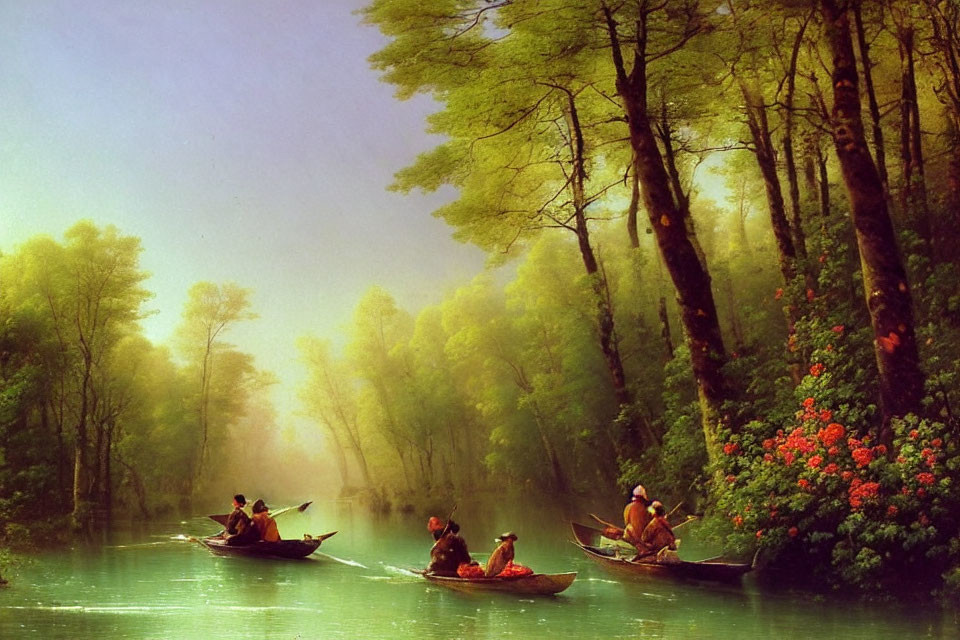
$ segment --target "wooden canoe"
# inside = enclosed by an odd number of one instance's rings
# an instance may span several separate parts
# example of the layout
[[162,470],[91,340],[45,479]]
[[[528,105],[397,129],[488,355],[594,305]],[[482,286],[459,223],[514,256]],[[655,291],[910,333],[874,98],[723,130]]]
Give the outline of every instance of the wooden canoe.
[[315,538],[296,540],[282,540],[274,542],[259,541],[251,544],[241,545],[228,545],[224,539],[219,537],[210,537],[201,539],[200,543],[216,555],[225,556],[274,558],[294,559],[305,558],[317,550],[323,541],[338,532],[332,532]]
[[488,578],[464,578],[433,575],[418,571],[417,573],[430,582],[453,590],[470,593],[485,592],[498,592],[528,595],[553,595],[561,592],[569,587],[577,576],[576,572],[553,574],[542,574],[536,573],[525,576],[500,578],[496,577]]
[[602,544],[600,540],[602,531],[575,522],[571,524],[575,538],[575,544],[593,561],[610,571],[621,575],[663,577],[734,583],[739,581],[743,575],[754,567],[747,563],[730,563],[717,558],[699,561],[683,561],[673,564],[661,564],[651,559],[647,560],[631,561],[632,553],[616,545]]

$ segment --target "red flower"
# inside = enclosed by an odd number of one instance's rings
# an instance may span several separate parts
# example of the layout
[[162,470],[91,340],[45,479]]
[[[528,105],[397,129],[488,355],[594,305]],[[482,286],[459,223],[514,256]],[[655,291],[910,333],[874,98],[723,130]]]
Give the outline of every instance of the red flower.
[[930,520],[927,515],[922,513],[920,516],[919,521],[920,525],[925,527],[930,525]]
[[825,447],[832,447],[845,436],[845,430],[843,426],[838,423],[830,423],[824,428],[818,431],[817,437],[818,437]]
[[853,450],[851,454],[859,469],[868,465],[873,459],[873,453],[871,449],[865,447],[861,447]]
[[930,456],[933,454],[932,450],[928,448],[924,448],[921,452],[921,457],[925,458]]
[[936,438],[931,441],[931,445],[936,448],[940,448],[943,444],[941,438]]
[[836,463],[830,463],[823,469],[823,473],[829,475],[833,475],[840,469]]
[[851,437],[847,439],[847,444],[848,448],[853,449],[859,447],[861,443],[860,440]]
[[827,258],[827,255],[825,254],[821,254],[818,258],[819,263],[824,264]]
[[878,482],[862,482],[859,478],[853,480],[848,491],[848,498],[850,505],[853,509],[859,509],[862,505],[864,500],[875,498],[877,496],[880,486]]
[[726,443],[723,448],[724,454],[729,455],[733,455],[737,453],[740,449],[739,443]]
[[779,300],[783,297],[784,292],[783,288],[777,288],[775,292],[774,298],[775,300]]
[[839,452],[839,448],[835,446],[831,446],[827,451],[828,455],[832,456],[836,456]]
[[806,291],[806,297],[808,301],[812,302],[815,298],[815,293],[813,289],[808,288]]
[[887,510],[887,515],[891,517],[893,517],[897,515],[898,511],[897,507],[894,505],[890,505]]
[[819,417],[822,422],[829,423],[832,418],[832,410],[824,409],[820,411]]
[[811,468],[818,468],[822,461],[822,456],[816,455],[810,458],[807,463],[807,466]]
[[918,430],[914,429],[909,432],[909,437],[912,439],[916,439],[920,436]]
[[765,453],[763,459],[766,462],[772,462],[773,460],[773,456],[769,453]]
[[802,478],[797,481],[798,486],[805,490],[809,487],[809,482],[806,478]]
[[782,452],[783,458],[786,465],[791,465],[795,458],[795,455],[790,451]]
[[926,490],[922,487],[921,487],[916,490],[916,495],[921,498],[925,497],[926,493]]
[[926,472],[921,472],[916,475],[916,479],[922,484],[927,485],[933,485],[935,482],[935,477],[932,473]]
[[743,520],[742,516],[738,515],[732,519],[734,526],[738,528],[742,526],[743,524]]
[[887,447],[883,444],[881,444],[874,447],[874,451],[878,456],[882,456],[886,455],[887,451]]
[[793,525],[788,531],[788,533],[789,537],[793,538],[797,536],[799,532],[797,527]]
[[759,529],[756,534],[756,538],[759,539],[763,536],[763,529]]
[[841,478],[846,482],[850,481],[853,478],[854,474],[852,471],[843,471],[841,474]]
[[809,372],[813,377],[819,377],[825,370],[825,366],[821,363],[816,363],[810,367]]
[[835,333],[839,334],[843,332],[845,328],[844,325],[837,325],[833,327],[832,327],[831,331]]
[[906,462],[906,458],[903,456],[898,456],[896,460],[898,464],[903,464]]
[[763,441],[762,445],[765,450],[771,450],[774,446],[776,443],[775,439],[771,438],[768,438]]
[[930,456],[926,459],[926,463],[928,467],[932,469],[935,466],[936,462],[936,457],[934,456]]
[[815,403],[815,399],[811,397],[807,397],[802,403],[803,406],[808,409],[813,407]]

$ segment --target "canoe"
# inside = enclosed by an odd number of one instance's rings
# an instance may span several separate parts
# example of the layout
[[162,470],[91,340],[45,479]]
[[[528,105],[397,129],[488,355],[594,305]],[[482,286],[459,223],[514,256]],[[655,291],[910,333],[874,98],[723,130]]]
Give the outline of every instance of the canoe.
[[553,595],[561,592],[569,587],[577,576],[576,572],[553,574],[542,574],[536,573],[525,576],[500,578],[496,577],[488,578],[465,578],[431,575],[424,572],[416,572],[429,582],[457,591],[470,593],[485,592],[497,592],[527,595]]
[[251,544],[243,545],[228,545],[223,538],[215,537],[208,537],[200,540],[201,544],[216,555],[224,556],[278,558],[294,559],[305,558],[318,549],[323,541],[338,532],[332,532],[315,538],[298,540],[282,540],[274,542],[259,541]]
[[571,524],[575,538],[575,544],[584,552],[586,556],[609,571],[622,575],[662,577],[734,583],[753,568],[752,564],[726,562],[718,557],[700,561],[683,561],[671,564],[659,564],[653,558],[630,561],[633,554],[620,546],[600,543],[601,531],[588,526],[573,522]]

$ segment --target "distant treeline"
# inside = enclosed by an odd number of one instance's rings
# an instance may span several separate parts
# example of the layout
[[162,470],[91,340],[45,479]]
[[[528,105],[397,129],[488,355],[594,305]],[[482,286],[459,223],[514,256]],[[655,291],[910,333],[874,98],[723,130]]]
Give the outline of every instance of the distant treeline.
[[37,525],[52,525],[56,531],[88,531],[118,510],[141,517],[188,510],[196,497],[209,504],[212,491],[226,504],[240,481],[246,486],[265,486],[264,477],[279,482],[287,465],[302,465],[308,454],[286,449],[264,391],[273,383],[272,376],[254,369],[252,358],[223,340],[231,324],[255,317],[249,310],[248,291],[231,284],[198,283],[192,287],[172,349],[154,345],[143,336],[139,322],[150,294],[142,285],[148,274],[139,268],[140,240],[83,220],[67,231],[63,244],[41,235],[0,258],[0,520],[5,524],[0,535],[12,543],[25,541]]

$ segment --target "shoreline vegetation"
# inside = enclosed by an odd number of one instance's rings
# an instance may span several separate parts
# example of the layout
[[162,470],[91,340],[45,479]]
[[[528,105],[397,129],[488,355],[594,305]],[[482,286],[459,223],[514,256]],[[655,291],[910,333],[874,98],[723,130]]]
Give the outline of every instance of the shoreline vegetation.
[[[444,140],[398,172],[391,188],[403,192],[453,188],[457,197],[432,213],[454,228],[454,237],[487,250],[491,267],[422,309],[404,310],[388,290],[371,285],[340,336],[293,335],[308,375],[297,396],[313,431],[297,432],[273,408],[269,392],[278,380],[231,338],[234,327],[257,318],[250,291],[237,283],[198,282],[190,287],[179,327],[167,345],[149,342],[140,325],[148,298],[140,239],[90,220],[78,221],[60,240],[41,234],[0,255],[0,545],[92,537],[111,518],[194,512],[255,479],[257,495],[315,494],[347,486],[375,512],[433,510],[475,493],[533,501],[579,495],[610,504],[639,482],[668,506],[704,516],[697,534],[740,556],[760,551],[761,569],[821,592],[871,598],[960,598],[960,78],[957,3],[942,0],[792,3],[693,0],[659,3],[559,2],[463,2],[426,12],[420,0],[374,0],[361,13],[388,41],[369,61],[403,98],[425,93],[438,102],[428,126]],[[243,461],[243,467],[224,474],[222,461]]]

